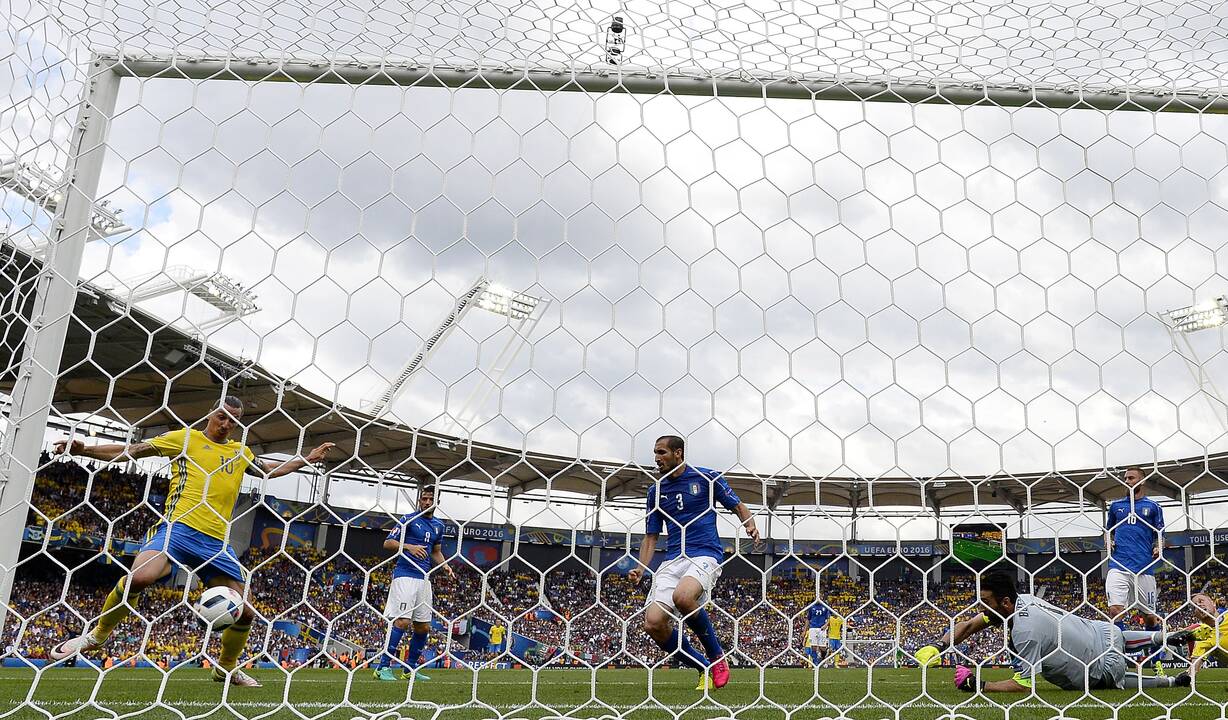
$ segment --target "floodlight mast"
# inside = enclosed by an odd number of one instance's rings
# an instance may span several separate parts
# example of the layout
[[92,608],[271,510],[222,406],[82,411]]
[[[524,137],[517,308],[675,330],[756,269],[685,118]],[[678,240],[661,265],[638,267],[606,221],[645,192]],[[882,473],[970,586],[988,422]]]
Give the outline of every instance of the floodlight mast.
[[[374,399],[361,401],[360,408],[376,417],[382,416],[401,396],[412,377],[440,347],[452,331],[472,308],[477,307],[508,318],[515,332],[497,356],[491,370],[483,372],[483,380],[473,390],[455,419],[450,419],[450,424],[458,424],[457,420],[476,413],[475,402],[480,406],[513,361],[541,316],[539,309],[544,309],[543,301],[535,297],[510,290],[482,276],[475,281],[468,291],[459,296],[454,305],[445,315],[433,333],[425,339],[419,349],[405,364],[397,375]],[[526,324],[530,325],[528,333],[522,331]]]
[[131,288],[125,293],[113,289],[115,295],[130,305],[168,295],[185,292],[198,298],[216,310],[218,314],[194,325],[201,331],[205,332],[228,324],[233,321],[259,311],[254,292],[224,273],[197,270],[184,265],[174,265],[154,273],[130,280],[125,283]]
[[482,372],[482,379],[475,385],[456,414],[447,416],[446,430],[457,429],[467,434],[471,431],[470,424],[504,376],[532,335],[549,304],[549,300],[513,291],[493,283],[479,298],[479,306],[508,318],[510,334],[489,369]]
[[[1189,335],[1200,331],[1223,327],[1228,321],[1228,298],[1222,295],[1213,299],[1163,313],[1164,324],[1170,335],[1174,350],[1182,357],[1194,381],[1201,391],[1213,415],[1218,421],[1225,436],[1228,436],[1228,405],[1213,379],[1205,369],[1200,357],[1190,340]],[[1212,396],[1218,402],[1218,406],[1211,400]]]

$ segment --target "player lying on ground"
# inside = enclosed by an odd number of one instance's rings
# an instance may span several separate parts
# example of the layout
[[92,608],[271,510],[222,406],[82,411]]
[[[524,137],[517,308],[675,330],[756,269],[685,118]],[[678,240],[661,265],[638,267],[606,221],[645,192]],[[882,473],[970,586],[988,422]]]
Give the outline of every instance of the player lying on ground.
[[[226,585],[243,595],[246,579],[234,548],[225,540],[244,473],[273,478],[286,475],[323,459],[334,443],[321,444],[304,458],[285,461],[259,461],[248,447],[230,438],[244,412],[241,400],[227,395],[216,409],[206,417],[204,431],[187,428],[168,432],[148,441],[131,444],[105,444],[86,446],[79,440],[55,442],[54,451],[106,462],[121,461],[158,456],[172,458],[170,490],[165,504],[164,521],[150,529],[127,578],[121,578],[106,599],[94,628],[54,646],[48,653],[54,662],[102,647],[116,626],[130,614],[144,589],[171,573],[173,564],[190,569],[209,586]],[[255,611],[246,603],[240,619],[221,633],[221,654],[213,671],[213,680],[239,686],[260,687],[260,683],[235,667],[247,640]]]
[[[969,667],[958,666],[953,680],[959,689],[968,692],[1030,692],[1038,675],[1065,690],[1085,690],[1119,688],[1188,687],[1191,683],[1190,674],[1182,673],[1176,677],[1144,677],[1127,670],[1126,652],[1138,652],[1164,647],[1166,639],[1163,631],[1123,631],[1112,623],[1085,619],[1069,613],[1029,594],[1018,593],[1014,579],[1006,573],[996,572],[980,578],[980,601],[985,611],[973,619],[961,622],[938,643],[918,650],[916,658],[923,665],[934,665],[943,651],[992,626],[1003,626],[1016,673],[1012,679],[976,682],[976,673]],[[1185,642],[1174,636],[1171,642]]]
[[[645,630],[664,651],[702,673],[697,690],[709,688],[707,669],[711,666],[711,686],[721,688],[729,681],[729,672],[723,649],[705,607],[720,573],[724,549],[717,532],[714,499],[736,513],[752,540],[758,543],[759,533],[749,510],[734,493],[723,476],[714,471],[684,464],[684,439],[669,434],[655,442],[654,457],[661,478],[648,490],[646,530],[639,557],[640,565],[628,572],[631,583],[638,583],[653,557],[660,533],[668,526],[667,555],[654,575],[645,613]],[[681,626],[673,621],[678,615],[700,639],[706,658],[691,645]]]
[[402,517],[384,542],[384,549],[395,551],[397,559],[383,616],[391,622],[386,650],[373,674],[378,680],[393,681],[398,679],[390,667],[402,639],[412,620],[413,628],[407,659],[411,670],[401,675],[400,679],[430,680],[428,676],[418,671],[418,663],[426,645],[432,617],[433,593],[429,575],[433,566],[440,566],[451,579],[455,577],[440,549],[444,533],[444,524],[434,517],[436,494],[435,488],[428,485],[420,489],[417,511]]
[[1190,653],[1191,663],[1188,671],[1191,676],[1196,675],[1209,660],[1216,660],[1221,668],[1228,664],[1228,617],[1221,613],[1214,599],[1204,593],[1197,593],[1189,599],[1194,606],[1199,623],[1193,627],[1169,634],[1169,645],[1194,644]]

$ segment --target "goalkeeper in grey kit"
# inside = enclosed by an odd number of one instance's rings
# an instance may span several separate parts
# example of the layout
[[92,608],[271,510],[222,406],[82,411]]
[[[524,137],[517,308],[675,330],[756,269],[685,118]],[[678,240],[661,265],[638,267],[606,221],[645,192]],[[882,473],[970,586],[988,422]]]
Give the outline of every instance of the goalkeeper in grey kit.
[[1071,614],[1030,594],[1019,594],[1012,576],[999,572],[980,578],[980,600],[985,611],[973,619],[957,623],[953,633],[946,633],[937,646],[927,646],[918,651],[917,658],[922,665],[934,665],[945,648],[960,644],[970,636],[992,626],[1004,626],[1008,649],[1016,672],[1011,679],[978,682],[975,671],[967,666],[957,666],[954,681],[958,689],[968,692],[1030,692],[1038,675],[1064,690],[1080,690],[1190,686],[1190,676],[1186,672],[1174,677],[1143,676],[1127,670],[1126,653],[1164,647],[1166,639],[1164,631],[1123,631],[1111,622],[1090,620]]

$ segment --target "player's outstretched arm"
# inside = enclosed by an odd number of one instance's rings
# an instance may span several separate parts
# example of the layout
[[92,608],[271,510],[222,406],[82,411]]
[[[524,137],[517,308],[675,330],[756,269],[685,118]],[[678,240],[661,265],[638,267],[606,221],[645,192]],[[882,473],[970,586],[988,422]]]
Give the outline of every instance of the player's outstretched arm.
[[87,446],[80,440],[61,440],[54,443],[53,448],[55,454],[65,454],[89,458],[103,462],[112,462],[117,460],[136,459],[155,456],[159,453],[154,446],[146,442],[141,442],[130,444],[120,444],[116,443]]
[[1030,685],[1026,685],[1021,683],[1012,677],[1011,679],[992,681],[984,681],[981,685],[981,691],[986,693],[1001,692],[1011,693],[1028,692],[1031,690]]
[[261,465],[269,478],[275,478],[295,472],[310,464],[318,463],[325,458],[328,452],[334,448],[335,444],[331,442],[326,442],[316,447],[304,458],[295,458],[284,461],[261,461]]
[[984,614],[979,614],[973,619],[957,623],[954,629],[954,633],[949,632],[944,634],[938,642],[922,647],[915,653],[914,657],[922,667],[935,667],[940,663],[942,654],[950,650],[953,646],[961,643],[968,637],[986,628],[990,624]]
[[644,573],[644,568],[648,567],[658,542],[659,534],[653,533],[645,534],[640,550],[639,557],[639,564],[628,573],[628,577],[633,584],[638,584]]
[[939,644],[942,647],[948,647],[960,644],[966,640],[970,636],[987,628],[991,624],[983,613],[969,620],[960,622],[955,626],[953,634],[950,632],[944,634]]

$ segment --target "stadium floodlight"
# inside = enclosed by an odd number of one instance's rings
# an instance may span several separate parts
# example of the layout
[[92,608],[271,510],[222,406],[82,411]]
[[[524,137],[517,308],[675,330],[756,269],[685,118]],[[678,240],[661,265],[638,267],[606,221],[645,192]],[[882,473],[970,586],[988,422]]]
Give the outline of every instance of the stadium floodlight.
[[[457,414],[450,419],[449,426],[463,425],[475,414],[522,348],[542,314],[547,300],[512,290],[485,277],[479,277],[468,290],[459,297],[431,335],[426,338],[419,349],[406,363],[394,379],[372,400],[362,400],[360,407],[375,416],[380,416],[399,398],[410,379],[440,347],[448,335],[472,308],[476,307],[507,318],[512,324],[513,333],[495,359],[493,366],[482,374],[482,379],[475,387]],[[531,323],[526,332],[525,323]]]
[[[1224,326],[1228,321],[1228,298],[1222,295],[1215,298],[1164,313],[1174,349],[1182,356],[1195,383],[1202,391],[1212,415],[1217,419],[1225,435],[1228,435],[1228,403],[1207,371],[1189,336],[1200,331]],[[1217,401],[1212,403],[1212,396]]]
[[[0,161],[0,188],[14,193],[41,207],[50,215],[56,215],[63,205],[66,187],[62,176],[31,163],[13,158]],[[121,210],[112,208],[108,200],[94,202],[92,207],[86,241],[103,239],[127,232],[132,229],[120,219]],[[35,251],[45,249],[45,243],[33,243]]]
[[522,293],[516,292],[496,283],[490,283],[478,296],[476,302],[477,306],[488,311],[516,320],[528,319],[536,309],[541,299]]
[[1220,296],[1214,299],[1168,312],[1166,315],[1173,330],[1180,333],[1191,333],[1222,326],[1228,321],[1228,298]]
[[217,315],[195,325],[202,331],[208,331],[225,325],[234,320],[259,311],[255,294],[236,280],[222,273],[197,270],[183,265],[176,265],[126,282],[132,288],[125,294],[115,293],[119,299],[130,305],[175,293],[186,292],[200,299],[218,311]]

